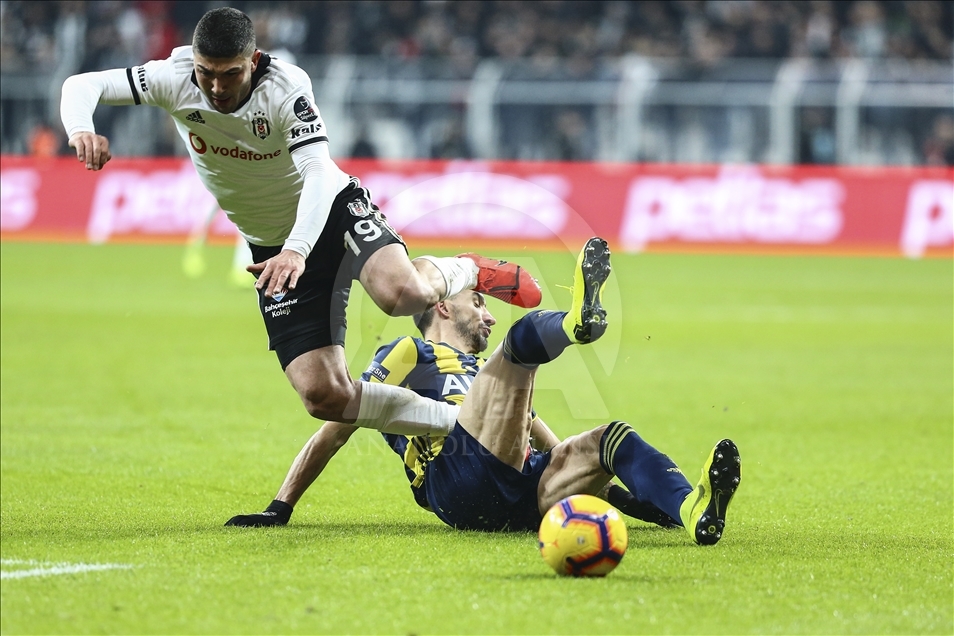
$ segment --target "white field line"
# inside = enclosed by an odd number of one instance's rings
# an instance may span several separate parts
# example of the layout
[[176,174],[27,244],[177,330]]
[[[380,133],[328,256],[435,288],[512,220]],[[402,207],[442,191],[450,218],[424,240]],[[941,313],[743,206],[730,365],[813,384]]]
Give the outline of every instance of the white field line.
[[19,570],[0,570],[0,580],[25,578],[30,577],[71,574],[116,569],[130,569],[134,566],[123,564],[100,564],[39,562],[32,560],[10,559],[0,559],[0,565],[36,566],[29,569]]

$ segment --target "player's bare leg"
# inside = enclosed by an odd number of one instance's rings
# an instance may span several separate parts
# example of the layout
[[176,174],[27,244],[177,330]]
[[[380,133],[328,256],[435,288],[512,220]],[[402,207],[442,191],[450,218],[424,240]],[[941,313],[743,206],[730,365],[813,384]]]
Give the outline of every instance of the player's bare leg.
[[545,513],[550,507],[565,497],[575,494],[585,494],[596,495],[611,481],[612,475],[604,470],[599,461],[600,441],[607,427],[605,425],[583,433],[569,437],[552,449],[550,462],[542,474],[538,489],[538,504],[541,514]]
[[376,383],[361,383],[352,379],[347,368],[343,346],[333,345],[307,352],[295,358],[285,369],[286,375],[300,397],[308,413],[318,419],[339,421],[391,433],[413,435],[447,434],[453,429],[459,410],[456,406],[422,397],[407,389]]
[[[445,291],[444,279],[436,267],[423,261],[421,266],[414,265],[408,258],[404,245],[392,244],[377,250],[367,261],[360,272],[359,281],[376,305],[386,313],[393,316],[411,315],[421,312],[441,299]],[[469,280],[465,279],[461,284],[467,284]]]
[[[286,376],[299,395],[306,410],[315,418],[327,420],[343,420],[349,404],[356,400],[358,388],[348,372],[343,346],[333,345],[307,352],[295,358],[285,369]],[[349,419],[352,423],[357,413]]]
[[601,304],[602,289],[611,271],[608,246],[602,238],[592,238],[586,243],[579,256],[574,274],[574,300],[570,312],[539,311],[528,314],[516,322],[509,331],[506,338],[477,376],[464,402],[458,421],[472,436],[499,459],[519,470],[523,465],[531,428],[530,407],[533,379],[537,366],[556,358],[567,346],[592,342],[600,337],[606,328],[605,312]]
[[462,427],[484,447],[500,460],[518,470],[522,468],[529,442],[531,423],[531,413],[530,408],[534,370],[515,365],[504,359],[502,344],[478,373],[462,405],[458,421]]

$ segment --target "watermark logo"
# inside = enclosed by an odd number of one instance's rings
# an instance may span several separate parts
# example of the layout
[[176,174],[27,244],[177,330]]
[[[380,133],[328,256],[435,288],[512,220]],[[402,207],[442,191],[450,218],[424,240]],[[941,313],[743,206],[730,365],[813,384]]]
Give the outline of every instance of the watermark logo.
[[478,170],[465,171],[453,166],[446,174],[419,174],[406,177],[393,173],[371,173],[363,180],[366,187],[373,193],[377,204],[397,231],[413,236],[525,239],[552,239],[564,231],[572,214],[565,200],[571,188],[570,181],[561,175],[539,174],[523,179],[514,176]]
[[[569,309],[573,295],[565,289],[573,284],[574,263],[586,239],[597,234],[565,201],[571,190],[570,180],[558,174],[538,174],[525,178],[490,172],[484,165],[476,164],[452,164],[444,174],[419,174],[370,173],[361,180],[390,222],[405,235],[505,239],[542,239],[564,244],[567,252],[563,268],[544,268],[526,253],[495,252],[485,255],[519,264],[534,275],[544,292],[543,308]],[[620,352],[621,327],[609,329],[599,341],[584,347],[569,347],[534,378],[533,390],[538,396],[555,395],[566,404],[573,418],[601,420],[611,416],[600,391],[615,366]],[[349,330],[345,351],[350,365],[362,364],[383,344],[410,334],[418,336],[408,318],[389,318],[363,293],[351,293],[348,317],[371,328],[371,341],[361,341],[369,336],[367,329]],[[601,298],[613,324],[622,325],[622,301],[617,277],[610,276]],[[499,325],[509,325],[528,312],[492,299],[491,311]],[[452,394],[466,393],[471,378],[457,375],[446,377],[433,388]],[[379,274],[372,271],[361,274],[373,278]]]

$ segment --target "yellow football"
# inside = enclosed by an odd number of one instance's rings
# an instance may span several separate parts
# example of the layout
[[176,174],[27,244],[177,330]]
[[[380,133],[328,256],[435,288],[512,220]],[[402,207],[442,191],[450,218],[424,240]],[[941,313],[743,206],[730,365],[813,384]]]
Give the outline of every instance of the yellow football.
[[626,526],[619,512],[607,502],[591,495],[575,495],[566,498],[551,507],[542,520],[539,531],[539,546],[543,560],[560,575],[579,576],[605,576],[617,566],[623,557],[628,545],[628,535]]

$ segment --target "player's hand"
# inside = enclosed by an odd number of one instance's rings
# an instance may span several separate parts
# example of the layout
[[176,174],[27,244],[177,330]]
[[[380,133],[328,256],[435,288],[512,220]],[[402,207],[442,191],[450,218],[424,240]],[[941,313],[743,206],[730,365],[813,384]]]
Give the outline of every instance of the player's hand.
[[104,136],[89,132],[80,132],[73,135],[69,140],[68,145],[76,150],[78,160],[85,163],[88,170],[99,171],[111,158],[108,139]]
[[299,278],[305,268],[305,258],[300,254],[292,250],[284,249],[277,255],[261,263],[249,265],[246,270],[258,276],[254,287],[258,290],[265,289],[265,296],[271,298],[287,290],[294,290]]

